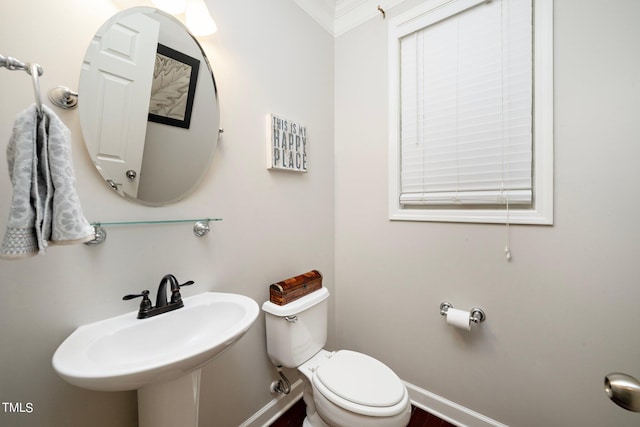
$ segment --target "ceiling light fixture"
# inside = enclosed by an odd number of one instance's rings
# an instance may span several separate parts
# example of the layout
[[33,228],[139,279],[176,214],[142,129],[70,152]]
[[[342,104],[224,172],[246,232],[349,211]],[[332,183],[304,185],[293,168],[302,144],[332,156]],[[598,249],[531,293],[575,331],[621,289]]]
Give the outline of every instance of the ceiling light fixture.
[[194,36],[203,36],[212,34],[217,31],[217,26],[210,14],[204,0],[188,0],[185,16],[186,25]]

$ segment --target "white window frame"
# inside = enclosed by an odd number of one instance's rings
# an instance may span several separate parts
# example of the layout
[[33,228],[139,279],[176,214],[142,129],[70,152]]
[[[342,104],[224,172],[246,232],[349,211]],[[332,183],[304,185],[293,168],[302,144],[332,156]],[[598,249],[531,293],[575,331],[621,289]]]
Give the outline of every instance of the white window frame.
[[400,140],[400,39],[406,35],[425,27],[423,22],[437,19],[438,14],[449,13],[446,9],[452,5],[463,10],[482,1],[474,0],[430,0],[413,9],[390,20],[388,30],[389,92],[389,219],[391,220],[457,222],[553,225],[553,43],[553,0],[533,0],[534,15],[533,52],[534,57],[533,160],[533,204],[526,208],[485,208],[474,206],[464,206],[454,209],[448,208],[416,206],[408,207],[400,204],[400,175],[401,171]]

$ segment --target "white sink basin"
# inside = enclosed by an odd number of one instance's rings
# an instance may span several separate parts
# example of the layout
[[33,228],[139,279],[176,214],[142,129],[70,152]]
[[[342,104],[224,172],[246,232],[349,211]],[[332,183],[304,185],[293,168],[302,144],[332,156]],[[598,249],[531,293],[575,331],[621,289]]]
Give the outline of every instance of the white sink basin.
[[259,312],[258,304],[250,298],[236,294],[208,292],[182,299],[185,307],[146,319],[137,319],[137,311],[78,327],[59,347],[55,353],[52,361],[55,371],[69,383],[83,388],[104,391],[119,391],[139,389],[149,384],[170,381],[198,368],[219,354],[244,335],[256,319]]

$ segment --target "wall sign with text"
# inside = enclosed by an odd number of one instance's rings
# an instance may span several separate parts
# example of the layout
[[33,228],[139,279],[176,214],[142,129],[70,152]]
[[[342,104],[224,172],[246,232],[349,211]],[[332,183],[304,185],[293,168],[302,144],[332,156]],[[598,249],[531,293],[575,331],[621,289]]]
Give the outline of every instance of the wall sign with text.
[[268,128],[269,142],[268,146],[269,152],[269,169],[286,170],[298,172],[307,172],[308,159],[307,154],[307,140],[306,127],[294,121],[272,114],[269,117]]

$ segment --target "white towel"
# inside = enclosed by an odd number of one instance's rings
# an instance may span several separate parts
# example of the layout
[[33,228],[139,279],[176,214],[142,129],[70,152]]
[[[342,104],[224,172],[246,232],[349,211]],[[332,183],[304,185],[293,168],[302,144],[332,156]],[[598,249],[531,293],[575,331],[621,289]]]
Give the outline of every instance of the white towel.
[[85,242],[94,239],[93,229],[84,217],[76,191],[72,160],[70,131],[51,109],[43,105],[43,116],[39,118],[34,104],[17,116],[7,148],[7,158],[9,173],[13,187],[13,196],[6,233],[0,249],[0,257],[8,259],[17,259],[45,252],[47,241],[58,244]]

